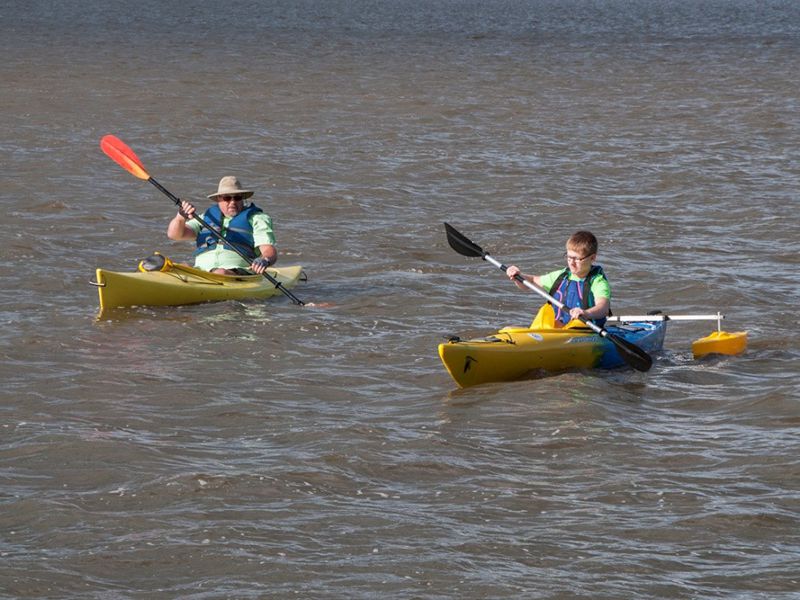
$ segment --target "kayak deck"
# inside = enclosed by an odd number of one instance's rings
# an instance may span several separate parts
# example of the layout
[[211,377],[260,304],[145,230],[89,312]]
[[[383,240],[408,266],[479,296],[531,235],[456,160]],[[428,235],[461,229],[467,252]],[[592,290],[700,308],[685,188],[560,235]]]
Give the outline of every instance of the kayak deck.
[[[96,280],[90,283],[98,288],[101,313],[112,309],[136,306],[172,306],[217,301],[267,298],[281,293],[277,286],[261,275],[224,275],[207,272],[185,265],[177,264],[167,260],[161,271],[116,272],[98,268],[96,272]],[[300,265],[268,269],[268,273],[286,289],[294,287],[303,275],[303,269]]]
[[[541,371],[551,372],[579,368],[615,368],[626,364],[613,343],[588,328],[580,327],[568,327],[553,329],[505,328],[487,337],[467,340],[454,339],[438,346],[439,355],[447,371],[459,386],[466,387],[483,383],[521,379]],[[623,326],[607,327],[609,333],[633,343],[647,352],[657,352],[662,349],[666,330],[666,321],[633,323]]]

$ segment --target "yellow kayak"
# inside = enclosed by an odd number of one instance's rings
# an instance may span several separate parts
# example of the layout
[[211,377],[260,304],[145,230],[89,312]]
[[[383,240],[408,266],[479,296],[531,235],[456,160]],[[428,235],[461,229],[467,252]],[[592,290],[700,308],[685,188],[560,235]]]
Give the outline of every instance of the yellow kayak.
[[[90,283],[98,288],[101,314],[109,309],[134,306],[172,306],[217,301],[268,298],[281,293],[280,288],[261,275],[224,275],[207,272],[185,265],[174,263],[167,258],[156,254],[159,259],[163,258],[163,264],[159,263],[160,269],[150,271],[146,261],[141,261],[138,272],[116,272],[97,268],[95,281]],[[294,287],[304,274],[301,266],[288,266],[279,268],[270,268],[267,272],[286,289]]]
[[[464,387],[491,382],[518,380],[540,371],[559,371],[578,368],[615,368],[625,364],[614,345],[608,340],[588,328],[576,326],[569,326],[564,328],[504,328],[487,337],[466,340],[454,339],[438,346],[439,355],[447,371],[459,386]],[[624,326],[607,328],[609,332],[630,342],[648,352],[656,352],[662,349],[666,328],[666,321],[656,322],[631,323]]]

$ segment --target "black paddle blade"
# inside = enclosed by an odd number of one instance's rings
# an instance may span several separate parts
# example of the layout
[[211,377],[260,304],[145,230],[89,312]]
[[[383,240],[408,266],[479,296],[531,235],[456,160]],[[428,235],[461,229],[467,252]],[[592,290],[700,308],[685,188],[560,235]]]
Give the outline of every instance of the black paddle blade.
[[652,357],[641,348],[626,340],[606,332],[606,338],[615,345],[621,357],[628,365],[637,370],[644,372],[649,370],[652,365]]
[[444,224],[447,236],[448,242],[452,249],[463,256],[484,258],[485,254],[482,248],[467,238],[452,226],[445,222]]

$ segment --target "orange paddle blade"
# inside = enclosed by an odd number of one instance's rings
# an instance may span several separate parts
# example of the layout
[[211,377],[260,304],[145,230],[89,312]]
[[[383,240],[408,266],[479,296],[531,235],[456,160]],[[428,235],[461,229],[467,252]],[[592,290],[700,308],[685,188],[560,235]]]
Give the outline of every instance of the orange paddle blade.
[[101,149],[113,160],[125,169],[138,178],[146,180],[151,179],[141,162],[135,154],[127,145],[114,135],[107,135],[101,138],[100,145]]

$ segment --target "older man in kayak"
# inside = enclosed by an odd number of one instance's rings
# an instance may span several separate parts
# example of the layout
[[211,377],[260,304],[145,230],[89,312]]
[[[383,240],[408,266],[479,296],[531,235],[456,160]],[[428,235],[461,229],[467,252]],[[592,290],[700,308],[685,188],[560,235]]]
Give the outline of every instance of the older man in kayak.
[[[216,202],[200,215],[201,219],[217,230],[225,240],[224,245],[194,217],[197,211],[189,201],[182,201],[178,213],[169,223],[167,233],[169,238],[175,240],[195,240],[197,247],[195,254],[195,266],[200,269],[220,274],[241,274],[250,271],[261,274],[278,259],[271,218],[253,203],[245,205],[245,200],[254,195],[253,191],[244,189],[236,176],[225,176],[220,180],[217,192],[207,196]],[[240,255],[248,256],[249,262]]]

